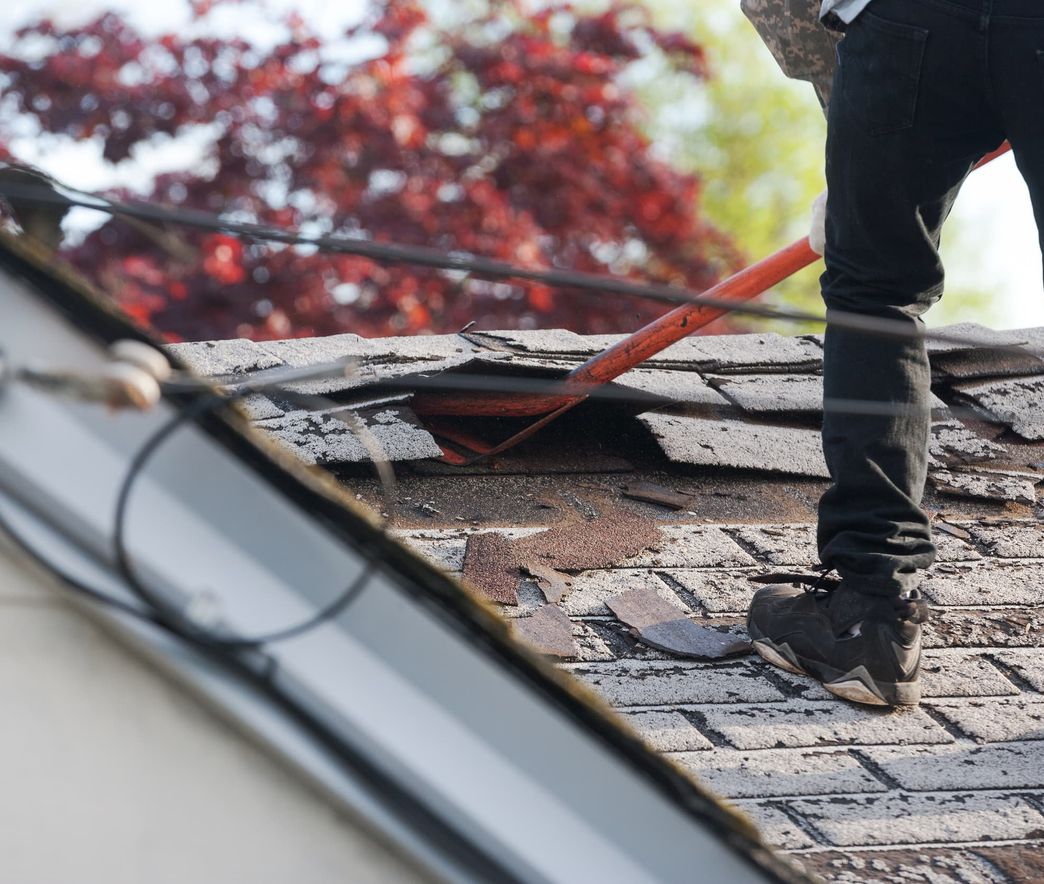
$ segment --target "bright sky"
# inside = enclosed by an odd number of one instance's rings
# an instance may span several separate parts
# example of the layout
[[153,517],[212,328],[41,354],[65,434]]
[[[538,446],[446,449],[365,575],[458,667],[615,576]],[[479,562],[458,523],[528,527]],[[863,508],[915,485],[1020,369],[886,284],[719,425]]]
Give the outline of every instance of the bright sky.
[[954,209],[954,217],[961,219],[967,241],[948,248],[944,237],[944,256],[950,282],[995,293],[996,307],[987,324],[1000,328],[1014,328],[1044,325],[1044,274],[1038,237],[1028,191],[1018,171],[1013,157],[1009,154],[976,172],[967,181]]
[[[995,299],[988,315],[961,317],[1004,328],[1044,325],[1044,273],[1029,196],[1010,155],[975,173],[966,185],[953,212],[964,232],[963,242],[947,244],[944,233],[944,253],[951,284],[993,293]],[[208,134],[204,128],[189,139],[150,148],[135,156],[136,163],[123,163],[116,171],[101,162],[98,148],[85,144],[40,151],[39,139],[30,134],[15,147],[24,159],[35,161],[70,184],[92,190],[116,185],[143,187],[151,174],[165,169],[182,167],[196,160]],[[149,34],[173,30],[186,33],[189,21],[187,5],[179,2],[144,3],[139,0],[10,0],[0,6],[0,33],[8,32],[21,23],[48,14],[64,27],[81,23],[107,8],[117,11]],[[366,0],[268,0],[273,9],[296,9],[323,33],[337,34],[358,20],[366,6]],[[242,17],[233,7],[226,7],[208,23],[208,32],[246,37],[262,44],[279,38],[271,27]]]

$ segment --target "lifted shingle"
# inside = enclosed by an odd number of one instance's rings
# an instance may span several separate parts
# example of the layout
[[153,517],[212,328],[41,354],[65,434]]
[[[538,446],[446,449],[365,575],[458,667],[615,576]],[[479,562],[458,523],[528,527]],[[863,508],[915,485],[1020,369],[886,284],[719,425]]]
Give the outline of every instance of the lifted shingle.
[[1023,475],[980,470],[976,471],[964,471],[934,470],[928,475],[932,485],[941,493],[955,496],[991,500],[1010,501],[1032,506],[1036,501],[1035,488],[1036,480]]
[[951,420],[932,424],[931,428],[930,453],[935,460],[947,465],[979,463],[989,461],[1007,453],[1004,447],[990,440],[984,439],[974,433],[959,421]]
[[[318,414],[296,411],[274,419],[259,422],[255,425],[273,437],[307,463],[326,465],[367,462],[372,460],[371,453],[357,437],[348,423],[337,418],[337,414]],[[391,461],[408,461],[442,456],[441,450],[429,433],[416,425],[411,412],[402,408],[389,408],[371,414],[359,416],[379,447],[384,457]]]
[[959,387],[962,394],[984,409],[995,419],[1010,426],[1013,431],[1024,438],[1033,441],[1044,440],[1044,377],[1033,377],[966,385]]
[[652,432],[666,455],[672,462],[703,466],[746,469],[820,478],[829,478],[821,447],[820,435],[817,430],[754,424],[733,420],[709,420],[701,418],[657,413],[639,416],[639,420]]

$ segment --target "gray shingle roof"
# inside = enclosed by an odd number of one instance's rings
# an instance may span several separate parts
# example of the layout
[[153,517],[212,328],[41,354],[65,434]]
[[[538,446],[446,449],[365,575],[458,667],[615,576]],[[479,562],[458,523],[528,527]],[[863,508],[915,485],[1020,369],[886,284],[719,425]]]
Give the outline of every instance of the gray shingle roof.
[[[485,531],[511,539],[620,509],[656,520],[660,537],[637,555],[604,567],[565,574],[548,602],[535,577],[509,574],[519,604],[501,606],[523,636],[602,696],[651,745],[700,777],[759,823],[769,840],[830,880],[996,880],[998,839],[1016,871],[1044,849],[1044,790],[1038,754],[1044,710],[1044,530],[1037,520],[1036,486],[1044,476],[1044,437],[1037,355],[1044,353],[1044,329],[994,333],[966,323],[956,329],[993,346],[951,344],[931,347],[936,394],[928,509],[937,514],[939,559],[922,586],[934,609],[926,634],[923,707],[886,714],[839,703],[814,684],[744,657],[720,662],[684,659],[643,643],[611,611],[613,600],[630,591],[651,591],[665,603],[672,629],[686,621],[742,638],[744,613],[755,587],[748,578],[772,569],[806,569],[818,563],[812,514],[826,476],[817,427],[821,414],[821,346],[816,338],[767,334],[687,339],[616,381],[615,388],[642,394],[627,408],[595,405],[516,452],[464,470],[436,462],[437,442],[411,410],[408,390],[390,403],[360,404],[381,395],[380,378],[463,369],[560,375],[620,338],[562,331],[489,332],[368,342],[354,336],[259,344],[223,342],[178,345],[171,349],[194,366],[233,383],[275,364],[307,365],[350,354],[360,359],[358,378],[325,385],[331,404],[310,414],[272,394],[246,403],[257,424],[314,464],[357,463],[368,456],[336,414],[338,408],[360,415],[398,463],[397,533],[405,542],[449,572],[461,574],[469,537]],[[621,486],[640,482],[662,486],[692,508],[679,510],[625,497]],[[365,500],[378,501],[373,480],[342,475],[341,480]],[[1023,345],[1025,354],[995,349]]]

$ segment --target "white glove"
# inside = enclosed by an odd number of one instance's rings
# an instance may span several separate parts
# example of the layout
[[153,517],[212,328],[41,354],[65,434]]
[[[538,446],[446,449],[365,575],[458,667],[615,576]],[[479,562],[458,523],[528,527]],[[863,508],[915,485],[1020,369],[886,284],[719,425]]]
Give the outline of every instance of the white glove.
[[809,237],[810,247],[820,256],[825,255],[825,228],[828,191],[824,190],[815,200],[812,207],[811,227]]

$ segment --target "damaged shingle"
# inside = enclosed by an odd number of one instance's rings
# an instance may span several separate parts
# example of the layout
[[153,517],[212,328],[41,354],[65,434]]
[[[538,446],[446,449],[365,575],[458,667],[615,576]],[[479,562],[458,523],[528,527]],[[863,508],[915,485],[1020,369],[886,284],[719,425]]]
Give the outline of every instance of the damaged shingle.
[[[415,336],[399,336],[366,340],[372,349],[365,355],[368,361],[384,361],[404,363],[419,363],[464,357],[481,352],[480,348],[459,335],[417,335]],[[419,364],[418,371],[424,367]]]
[[758,558],[772,565],[811,566],[819,562],[816,541],[816,527],[812,525],[767,525],[765,526],[745,526],[734,529],[730,532],[742,543],[752,550]]
[[571,658],[576,656],[576,647],[572,632],[572,624],[568,617],[555,605],[549,604],[537,609],[531,616],[515,619],[513,625],[516,634],[521,640],[540,653],[559,658]]
[[617,509],[594,520],[561,525],[516,541],[514,545],[520,563],[545,565],[558,570],[580,571],[610,567],[636,555],[660,539],[660,531],[653,520]]
[[251,420],[258,421],[270,419],[282,416],[286,412],[263,394],[253,394],[239,400],[239,405]]
[[660,527],[661,536],[649,545],[648,550],[625,564],[629,567],[657,567],[666,568],[743,566],[754,565],[755,561],[733,540],[719,528],[711,526],[678,524],[670,524]]
[[635,631],[642,642],[656,649],[678,656],[697,659],[716,659],[750,651],[750,642],[729,633],[696,624],[672,605],[664,601],[655,591],[648,589],[636,589],[608,598],[606,603],[616,617]]
[[792,475],[825,478],[829,476],[821,448],[820,434],[817,430],[753,424],[731,420],[709,420],[693,417],[656,413],[643,415],[638,418],[653,434],[666,455],[673,462],[693,465],[768,471]]
[[1016,474],[979,470],[958,471],[934,470],[928,475],[932,485],[941,493],[954,496],[1014,502],[1032,506],[1036,501],[1035,486],[1041,477],[1030,477],[1025,474]]
[[[338,419],[337,412],[330,414],[317,414],[301,411],[295,411],[273,419],[258,422],[256,426],[290,449],[306,463],[325,465],[368,462],[374,458],[347,421]],[[391,461],[407,461],[441,456],[442,452],[432,436],[416,424],[411,412],[402,408],[389,408],[374,413],[358,415],[384,457]],[[347,418],[350,413],[345,411],[343,415]]]
[[935,461],[947,465],[980,463],[992,460],[1006,453],[1006,449],[995,442],[981,438],[957,420],[934,423],[931,428],[930,447],[930,454]]
[[517,589],[520,577],[516,555],[509,540],[500,534],[490,532],[468,536],[463,565],[464,578],[491,599],[505,605],[518,605]]
[[1025,439],[1033,441],[1044,440],[1044,376],[965,385],[959,388],[961,393],[982,408],[994,419],[1011,427],[1014,432]]

